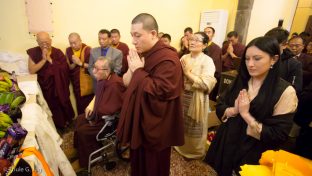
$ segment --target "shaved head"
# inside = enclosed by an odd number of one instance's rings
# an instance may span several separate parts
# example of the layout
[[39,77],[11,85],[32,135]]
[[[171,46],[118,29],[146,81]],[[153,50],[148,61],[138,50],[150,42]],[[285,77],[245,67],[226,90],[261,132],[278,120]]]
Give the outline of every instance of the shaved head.
[[68,38],[76,38],[80,40],[81,40],[80,35],[78,33],[74,32],[72,33],[70,33]]
[[79,51],[82,47],[82,42],[79,34],[74,32],[74,33],[69,34],[68,41],[69,39],[69,43],[71,47],[74,51]]
[[38,32],[36,35],[36,39],[39,46],[42,50],[45,49],[51,49],[51,45],[52,41],[49,34],[46,32]]
[[152,15],[146,13],[142,13],[138,15],[132,20],[132,24],[136,24],[141,23],[143,24],[143,29],[149,31],[155,30],[158,34],[158,25],[155,19]]
[[46,32],[41,31],[43,32],[39,32],[36,34],[37,42],[39,40],[46,39],[50,39],[51,41],[50,35]]

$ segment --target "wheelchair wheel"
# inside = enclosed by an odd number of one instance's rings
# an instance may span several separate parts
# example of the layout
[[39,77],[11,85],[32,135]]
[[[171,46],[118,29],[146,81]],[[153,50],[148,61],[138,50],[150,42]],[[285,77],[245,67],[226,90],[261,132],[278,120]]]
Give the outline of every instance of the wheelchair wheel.
[[120,142],[117,139],[116,144],[116,153],[119,159],[123,160],[124,161],[129,162],[130,160],[130,146],[128,145],[125,146],[125,145],[122,146]]

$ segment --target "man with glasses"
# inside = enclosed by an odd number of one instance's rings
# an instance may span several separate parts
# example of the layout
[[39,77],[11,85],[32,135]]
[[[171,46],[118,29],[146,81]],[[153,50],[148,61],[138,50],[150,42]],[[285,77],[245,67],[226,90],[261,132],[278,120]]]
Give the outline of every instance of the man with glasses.
[[69,98],[70,94],[69,89],[69,68],[65,56],[61,50],[57,48],[51,47],[52,41],[48,33],[44,32],[40,32],[36,35],[38,46],[27,50],[27,54],[29,55],[28,66],[29,72],[32,74],[37,74],[38,78],[38,82],[42,90],[43,95],[52,113],[52,118],[54,122],[56,127],[62,129],[69,125],[74,117],[74,112]]
[[120,112],[122,104],[123,93],[125,89],[122,78],[116,75],[113,70],[114,70],[112,60],[106,57],[100,56],[95,63],[92,68],[93,74],[97,81],[97,86],[95,96],[85,110],[85,113],[78,116],[74,136],[74,146],[78,151],[79,161],[80,167],[86,169],[88,165],[88,159],[90,154],[101,147],[101,143],[96,140],[96,136],[106,122],[101,117],[104,115],[113,115],[116,113]]
[[113,65],[114,63],[114,72],[118,75],[122,74],[121,73],[122,63],[123,55],[121,51],[112,47],[111,46],[111,32],[105,29],[101,29],[98,34],[98,38],[100,46],[92,49],[90,55],[89,63],[89,67],[88,69],[90,74],[93,78],[93,85],[94,91],[95,93],[96,83],[97,82],[96,80],[93,74],[93,73],[92,69],[94,64],[99,56],[102,56],[110,58],[112,62]]
[[299,36],[298,36],[290,39],[288,43],[288,47],[293,54],[294,54],[296,59],[302,63],[303,79],[303,84],[302,88],[305,88],[305,86],[308,86],[312,80],[312,56],[308,55],[309,54],[302,53],[302,51],[304,48],[304,40]]
[[276,38],[279,44],[281,53],[280,60],[280,67],[279,71],[280,73],[280,77],[292,84],[296,91],[298,96],[302,89],[302,66],[301,62],[294,58],[294,54],[292,54],[290,50],[287,47],[287,40],[289,35],[288,31],[280,27],[276,27],[268,31],[264,36]]

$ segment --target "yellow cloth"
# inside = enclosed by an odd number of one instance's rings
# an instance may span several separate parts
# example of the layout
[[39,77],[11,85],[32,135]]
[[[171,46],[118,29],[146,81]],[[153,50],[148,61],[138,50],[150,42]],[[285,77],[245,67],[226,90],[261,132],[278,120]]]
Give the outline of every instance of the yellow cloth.
[[80,58],[81,54],[81,49],[77,51],[76,51],[72,49],[73,52],[76,57]]
[[269,150],[267,151],[262,153],[261,159],[259,161],[260,165],[247,165],[241,166],[242,171],[240,171],[241,176],[252,176],[256,174],[256,175],[263,176],[303,176],[312,175],[312,161],[297,155],[281,150],[277,151]]
[[93,110],[94,109],[95,97],[94,95],[94,97],[87,107],[87,109],[89,109]]
[[209,41],[207,45],[208,46],[210,46],[212,43],[212,41]]
[[[47,176],[52,176],[54,175],[50,169],[49,165],[47,163],[41,153],[34,147],[30,147],[28,148],[23,149],[22,148],[23,152],[21,156],[22,158],[25,157],[32,155],[35,155],[38,159],[42,165],[45,173],[46,175]],[[37,174],[42,175],[39,173],[37,173],[36,169],[33,169],[33,176],[36,176]]]

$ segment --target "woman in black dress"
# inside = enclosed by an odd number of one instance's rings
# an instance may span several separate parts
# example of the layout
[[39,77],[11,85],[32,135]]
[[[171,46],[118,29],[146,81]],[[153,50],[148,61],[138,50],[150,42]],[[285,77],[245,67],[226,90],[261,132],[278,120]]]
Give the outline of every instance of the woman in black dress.
[[270,149],[277,149],[287,138],[292,125],[292,118],[297,107],[298,101],[295,90],[289,83],[283,80],[278,76],[280,49],[278,43],[275,39],[268,37],[260,37],[251,41],[247,46],[242,57],[238,75],[236,79],[220,97],[217,104],[216,111],[218,117],[223,122],[217,132],[216,136],[211,145],[206,156],[205,161],[215,169],[219,175],[224,176],[231,175],[235,172],[237,174],[241,165],[248,164],[257,164],[263,152]]

